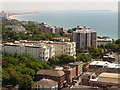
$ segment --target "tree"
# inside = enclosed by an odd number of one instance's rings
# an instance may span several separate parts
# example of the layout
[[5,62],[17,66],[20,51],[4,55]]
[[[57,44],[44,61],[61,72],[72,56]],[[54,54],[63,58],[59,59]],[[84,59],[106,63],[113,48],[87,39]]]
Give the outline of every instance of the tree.
[[39,60],[30,56],[30,55],[25,53],[23,54],[14,54],[14,55],[9,53],[5,53],[7,52],[3,53],[3,66],[2,64],[3,72],[3,78],[2,76],[3,81],[2,81],[4,86],[9,85],[7,84],[15,86],[16,85],[20,85],[20,87],[22,90],[27,88],[29,90],[31,87],[31,85],[33,81],[35,75],[38,70],[43,69],[48,69],[51,67],[45,62],[39,62]]
[[115,40],[117,41],[114,43],[119,44],[120,44],[120,39],[117,39],[119,40]]
[[30,75],[25,74],[21,77],[20,82],[20,89],[23,90],[27,90],[25,89],[30,90],[31,90],[33,82],[33,80]]
[[49,58],[48,62],[51,64],[49,65],[53,65],[58,64],[59,60],[57,57],[51,57],[52,58]]
[[85,62],[91,61],[92,58],[91,55],[86,54],[82,54],[77,56],[76,61],[80,61]]
[[69,33],[71,33],[74,32],[70,29],[69,28],[67,32]]

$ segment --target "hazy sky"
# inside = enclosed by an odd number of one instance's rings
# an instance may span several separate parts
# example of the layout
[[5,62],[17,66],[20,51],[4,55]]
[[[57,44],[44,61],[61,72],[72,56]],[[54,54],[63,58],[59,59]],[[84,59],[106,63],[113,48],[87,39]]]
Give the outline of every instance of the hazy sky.
[[35,11],[44,10],[112,10],[117,11],[118,8],[117,3],[118,2],[5,2],[1,3],[2,5],[2,10],[12,11],[16,10],[14,11],[19,10],[27,10],[32,11],[37,10]]

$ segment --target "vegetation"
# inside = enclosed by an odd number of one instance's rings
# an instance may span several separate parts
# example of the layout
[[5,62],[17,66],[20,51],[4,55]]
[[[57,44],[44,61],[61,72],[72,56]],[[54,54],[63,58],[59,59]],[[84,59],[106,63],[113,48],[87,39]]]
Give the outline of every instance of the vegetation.
[[37,40],[35,41],[44,40],[51,40],[51,38],[56,37],[65,37],[67,36],[63,33],[65,32],[54,33],[56,34],[51,33],[47,33],[47,34],[42,32],[41,29],[33,24],[27,24],[22,26],[26,29],[26,32],[21,32],[17,33],[11,30],[11,28],[5,28],[5,25],[19,25],[19,21],[15,20],[16,21],[10,21],[12,22],[5,20],[4,19],[2,26],[2,31],[3,29],[2,34],[3,38],[2,36],[4,42],[14,42],[16,40]]
[[116,39],[118,40],[114,41],[114,43],[112,43],[105,45],[101,45],[100,48],[107,49],[108,52],[111,52],[120,53],[120,39]]
[[95,48],[91,46],[89,48],[88,46],[88,51],[91,56],[93,56],[91,57],[95,59],[98,58],[102,58],[104,54],[105,55],[107,53],[107,49],[99,48],[101,47]]
[[80,54],[82,55],[78,55],[76,59],[76,61],[80,61],[85,62],[91,61],[92,58],[91,55],[87,54]]
[[79,55],[75,58],[73,56],[63,55],[58,56],[50,58],[49,57],[48,64],[52,66],[61,65],[66,65],[70,63],[71,62],[79,61],[86,62],[90,61],[92,59],[91,56],[92,55],[88,55],[83,54]]
[[2,76],[2,84],[3,86],[10,85],[14,86],[19,85],[21,89],[22,90],[26,89],[30,90],[32,84],[34,79],[34,77],[36,73],[39,69],[47,69],[52,68],[45,62],[40,62],[36,59],[27,54],[17,54],[13,55],[9,53],[4,53],[3,56],[2,72],[3,75]]
[[58,56],[49,58],[48,63],[52,66],[61,65],[65,65],[71,62],[75,62],[75,58],[72,56],[64,55],[60,55],[62,56]]

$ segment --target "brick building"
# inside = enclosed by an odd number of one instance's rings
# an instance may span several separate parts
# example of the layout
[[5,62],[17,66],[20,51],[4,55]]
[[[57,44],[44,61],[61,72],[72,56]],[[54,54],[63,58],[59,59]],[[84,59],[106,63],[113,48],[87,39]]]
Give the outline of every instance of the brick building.
[[68,66],[64,68],[66,69],[62,70],[65,72],[65,80],[66,80],[68,85],[72,84],[73,79],[76,77],[76,67],[70,68],[72,67]]
[[90,84],[91,86],[104,87],[118,86],[120,86],[120,82],[119,81],[120,77],[119,76],[120,74],[116,73],[101,73],[98,77],[94,79],[90,79]]
[[47,79],[44,78],[40,80],[35,83],[33,87],[37,90],[41,90],[39,89],[46,90],[44,89],[51,90],[58,90],[58,82],[54,81],[55,80]]
[[84,85],[90,86],[90,85],[89,81],[92,76],[94,73],[95,72],[87,72],[83,74],[81,78],[81,84]]
[[83,63],[81,62],[75,62],[73,63],[69,63],[69,66],[72,67],[76,67],[76,76],[79,76],[83,73],[82,68]]
[[44,78],[53,80],[58,82],[58,89],[62,88],[64,83],[65,83],[65,73],[63,71],[55,70],[41,70],[37,72],[36,77],[37,82],[38,81]]
[[73,80],[80,76],[81,74],[82,76],[82,64],[84,63],[80,62],[71,62],[73,63],[69,63],[69,66],[59,67],[55,67],[55,70],[59,70],[64,71],[65,75],[65,79],[68,85],[72,84]]

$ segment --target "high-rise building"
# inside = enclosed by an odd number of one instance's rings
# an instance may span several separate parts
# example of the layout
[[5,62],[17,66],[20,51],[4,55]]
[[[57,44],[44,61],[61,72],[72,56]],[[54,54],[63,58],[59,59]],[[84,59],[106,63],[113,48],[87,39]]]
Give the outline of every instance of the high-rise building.
[[7,19],[8,17],[8,13],[6,13],[3,11],[1,12],[0,13],[0,19]]
[[76,49],[79,50],[81,48],[87,49],[88,46],[91,46],[96,47],[96,38],[97,34],[96,31],[91,30],[89,27],[84,27],[86,26],[82,27],[77,26],[77,28],[74,28],[73,31],[73,41],[76,42]]

